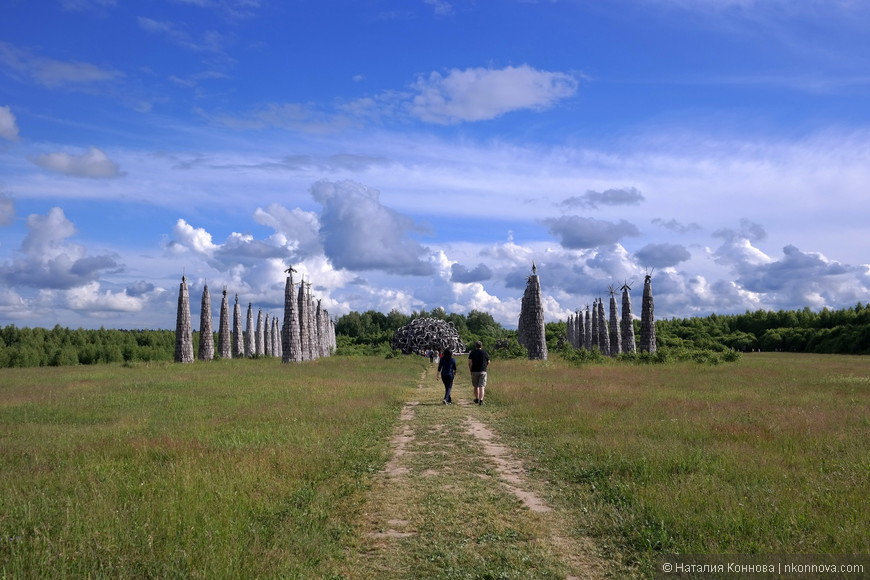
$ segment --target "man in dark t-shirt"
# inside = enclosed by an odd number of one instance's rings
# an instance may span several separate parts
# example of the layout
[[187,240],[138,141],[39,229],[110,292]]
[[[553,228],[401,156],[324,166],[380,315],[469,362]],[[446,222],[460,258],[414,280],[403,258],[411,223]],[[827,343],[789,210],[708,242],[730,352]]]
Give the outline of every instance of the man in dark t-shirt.
[[480,405],[484,405],[484,397],[487,378],[487,370],[490,360],[490,356],[482,347],[482,342],[477,341],[474,348],[469,354],[468,361],[468,365],[471,376],[472,384],[474,391],[474,403]]

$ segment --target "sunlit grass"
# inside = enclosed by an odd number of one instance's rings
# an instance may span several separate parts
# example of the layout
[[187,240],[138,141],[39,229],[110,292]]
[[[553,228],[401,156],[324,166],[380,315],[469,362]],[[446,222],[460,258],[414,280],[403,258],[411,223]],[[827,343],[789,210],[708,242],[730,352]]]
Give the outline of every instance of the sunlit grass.
[[184,366],[167,364],[3,370],[0,391],[0,469],[5,476],[0,505],[0,574],[10,577],[213,578],[306,577],[339,555],[364,497],[369,478],[384,462],[388,437],[406,390],[420,375],[420,364],[412,359],[331,359],[286,366],[275,360],[218,361]]
[[490,398],[501,405],[499,426],[517,446],[523,448],[561,489],[557,500],[578,514],[578,525],[605,543],[611,543],[647,568],[658,553],[730,553],[831,553],[864,554],[870,552],[870,504],[865,500],[870,481],[870,359],[862,357],[773,354],[751,354],[739,363],[712,367],[686,363],[643,366],[604,364],[575,367],[555,361],[535,364],[504,360],[494,367]]
[[[291,366],[269,359],[201,363],[13,369],[0,370],[0,577],[21,578],[277,578],[317,577],[326,570],[348,570],[348,547],[358,546],[373,477],[388,460],[388,446],[402,403],[421,394],[416,387],[425,364],[418,357],[335,357]],[[682,363],[651,365],[600,363],[575,366],[560,361],[494,360],[485,407],[472,409],[525,458],[530,477],[548,481],[549,503],[570,516],[576,538],[592,535],[602,550],[648,571],[658,553],[870,554],[868,490],[870,486],[870,359],[862,357],[774,354],[746,354],[739,362],[713,366]],[[450,535],[458,522],[473,515],[444,495],[436,504],[427,487],[400,509],[422,520],[410,554],[395,553],[393,577],[401,577],[403,567],[426,553],[429,572],[487,570],[496,559],[518,574],[529,564],[499,549],[502,545],[524,546],[533,532],[518,525],[508,508],[481,495],[478,507],[493,525]],[[463,541],[487,546],[491,559],[457,561],[452,545]],[[449,460],[468,463],[466,444],[458,441]],[[419,415],[448,422],[439,406]],[[454,392],[468,397],[467,376]],[[435,380],[431,398],[436,404],[441,389]]]

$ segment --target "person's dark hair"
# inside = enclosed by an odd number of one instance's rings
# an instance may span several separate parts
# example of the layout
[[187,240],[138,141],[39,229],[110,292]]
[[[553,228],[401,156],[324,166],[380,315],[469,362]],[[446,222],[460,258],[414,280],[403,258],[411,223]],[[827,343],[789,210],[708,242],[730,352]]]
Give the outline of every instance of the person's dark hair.
[[477,348],[479,349],[483,347],[483,345],[481,341],[476,341],[475,344],[475,348]]
[[443,352],[443,356],[444,360],[448,360],[452,358],[452,351],[449,349],[445,349]]

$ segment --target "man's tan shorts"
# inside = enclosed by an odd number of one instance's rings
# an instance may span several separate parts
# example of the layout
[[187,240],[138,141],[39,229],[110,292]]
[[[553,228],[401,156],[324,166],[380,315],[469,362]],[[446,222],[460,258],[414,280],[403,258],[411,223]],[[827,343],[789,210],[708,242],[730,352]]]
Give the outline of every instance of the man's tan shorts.
[[485,388],[487,380],[487,372],[472,372],[471,375],[472,386],[475,388]]

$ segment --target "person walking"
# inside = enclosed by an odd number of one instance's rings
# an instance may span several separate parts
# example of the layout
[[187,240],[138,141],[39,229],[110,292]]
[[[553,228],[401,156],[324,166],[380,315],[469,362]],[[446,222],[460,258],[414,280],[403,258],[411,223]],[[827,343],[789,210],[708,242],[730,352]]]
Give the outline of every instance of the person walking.
[[484,404],[485,389],[487,381],[487,371],[490,360],[490,356],[483,348],[482,341],[477,341],[474,348],[469,354],[468,361],[468,365],[471,376],[472,385],[474,390],[474,403],[480,405]]
[[445,349],[439,361],[437,369],[445,388],[445,392],[442,404],[447,405],[452,403],[451,392],[457,368],[455,360],[450,349]]

